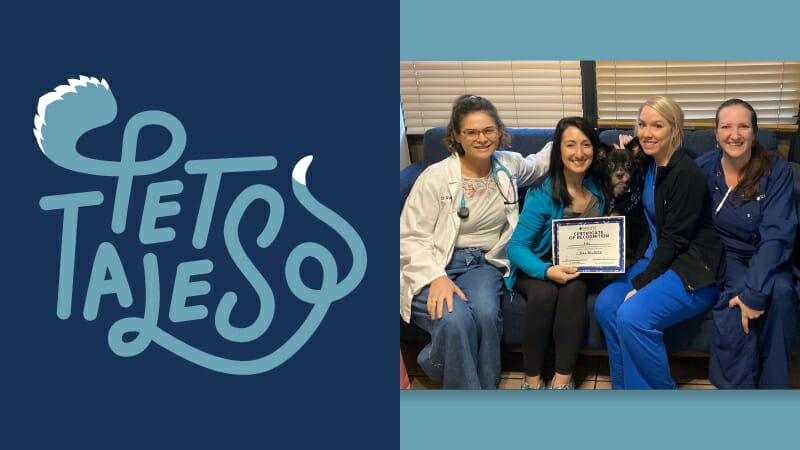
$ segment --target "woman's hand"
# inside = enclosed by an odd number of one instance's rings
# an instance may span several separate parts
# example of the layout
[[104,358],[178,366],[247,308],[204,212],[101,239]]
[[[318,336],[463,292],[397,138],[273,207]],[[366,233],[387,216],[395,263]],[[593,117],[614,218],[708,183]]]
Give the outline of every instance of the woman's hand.
[[625,148],[623,147],[633,140],[633,137],[629,135],[620,132],[619,137],[619,144],[614,144],[614,148],[619,149]]
[[443,315],[443,308],[446,301],[447,307],[448,312],[453,312],[453,294],[455,293],[465,301],[469,301],[458,286],[454,283],[446,276],[442,275],[432,281],[429,288],[429,292],[427,300],[427,310],[432,320],[441,319]]
[[637,293],[637,289],[633,289],[627,293],[624,299],[624,301],[626,301],[630,298]]
[[565,266],[559,265],[554,265],[547,268],[546,273],[546,277],[550,280],[562,285],[573,279],[577,278],[580,274],[576,267]]
[[739,306],[741,313],[741,320],[743,329],[746,334],[749,334],[749,319],[756,319],[763,315],[764,311],[755,310],[749,307],[737,296],[730,300],[728,304],[729,308],[733,308]]

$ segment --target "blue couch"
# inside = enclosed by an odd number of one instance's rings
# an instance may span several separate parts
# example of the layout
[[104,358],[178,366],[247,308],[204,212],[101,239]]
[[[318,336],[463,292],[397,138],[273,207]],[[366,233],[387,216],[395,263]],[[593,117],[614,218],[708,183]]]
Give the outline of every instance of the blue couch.
[[[664,338],[668,351],[675,353],[707,353],[711,345],[713,334],[713,323],[710,312],[706,313],[665,330]],[[400,171],[400,211],[414,182],[425,167],[450,156],[444,143],[445,127],[439,127],[428,130],[424,135],[422,159]],[[525,306],[525,297],[515,291],[513,303],[507,293],[502,300],[502,309],[504,325],[504,343],[508,345],[517,345],[521,343]],[[511,128],[512,149],[525,155],[539,151],[547,142],[552,140],[553,129],[541,129]],[[605,340],[594,313],[594,305],[598,291],[590,290],[587,300],[587,306],[589,313],[589,323],[584,350],[591,352],[605,351]],[[685,130],[684,135],[684,146],[694,158],[715,148],[714,130]],[[406,324],[400,319],[400,330],[401,340],[409,341],[422,341],[429,339],[428,335],[414,325]],[[760,129],[757,138],[769,149],[773,151],[777,150],[777,137],[773,131]],[[600,139],[609,144],[617,143],[620,132],[630,134],[630,130],[607,130],[600,133]],[[795,174],[794,187],[798,203],[798,211],[800,215],[800,165],[790,162]],[[800,351],[800,333],[796,333],[793,348]]]

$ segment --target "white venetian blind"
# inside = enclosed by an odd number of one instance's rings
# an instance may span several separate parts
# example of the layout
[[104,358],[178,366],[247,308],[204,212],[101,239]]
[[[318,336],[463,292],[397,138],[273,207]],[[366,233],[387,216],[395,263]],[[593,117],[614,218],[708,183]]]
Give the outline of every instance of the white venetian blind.
[[678,102],[685,114],[685,125],[689,127],[713,127],[716,109],[725,100],[736,97],[749,102],[757,112],[759,127],[781,130],[795,130],[800,99],[800,61],[596,61],[596,70],[599,126],[615,126],[630,127],[635,120],[638,109],[647,98],[654,95],[666,94]]
[[490,100],[497,107],[501,118],[508,127],[553,128],[561,117],[574,115],[583,116],[580,61],[400,61],[400,89],[402,105],[409,134],[422,134],[427,129],[438,126],[447,126],[453,103],[458,96],[464,94],[480,95]]

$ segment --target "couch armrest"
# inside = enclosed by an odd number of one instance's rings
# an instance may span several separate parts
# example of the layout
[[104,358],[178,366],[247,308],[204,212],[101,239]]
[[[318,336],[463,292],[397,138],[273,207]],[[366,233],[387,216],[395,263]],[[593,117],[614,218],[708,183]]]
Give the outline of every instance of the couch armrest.
[[406,199],[414,183],[421,173],[423,169],[422,161],[418,161],[406,167],[400,171],[400,212],[402,212]]

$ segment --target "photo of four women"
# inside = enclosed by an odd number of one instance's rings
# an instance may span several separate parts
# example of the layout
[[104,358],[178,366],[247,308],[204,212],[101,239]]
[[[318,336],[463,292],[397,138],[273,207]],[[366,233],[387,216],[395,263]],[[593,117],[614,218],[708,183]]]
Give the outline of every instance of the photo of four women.
[[[452,156],[425,169],[412,187],[400,217],[400,317],[424,329],[432,338],[416,358],[422,370],[445,389],[495,389],[500,381],[502,322],[499,302],[505,291],[516,290],[527,299],[522,342],[524,379],[522,389],[574,389],[572,376],[587,328],[587,277],[573,267],[552,264],[550,225],[555,219],[599,217],[609,212],[597,173],[599,138],[594,124],[581,117],[565,117],[557,123],[551,144],[526,157],[506,148],[511,138],[493,103],[481,96],[464,95],[455,100],[445,139]],[[756,110],[745,100],[729,99],[716,110],[714,133],[717,147],[694,160],[682,145],[684,114],[680,106],[668,96],[652,96],[640,106],[633,129],[644,154],[642,204],[650,244],[638,260],[599,291],[593,310],[606,340],[612,389],[675,389],[663,336],[664,329],[711,310],[715,331],[709,354],[709,380],[719,389],[790,388],[789,367],[798,307],[790,261],[797,225],[792,171],[787,162],[765,148],[757,139],[758,121]],[[555,371],[548,383],[541,370],[547,352],[555,356]],[[521,212],[517,188],[528,187]],[[616,147],[623,147],[633,136],[622,135]]]

